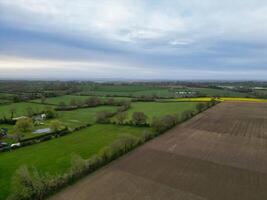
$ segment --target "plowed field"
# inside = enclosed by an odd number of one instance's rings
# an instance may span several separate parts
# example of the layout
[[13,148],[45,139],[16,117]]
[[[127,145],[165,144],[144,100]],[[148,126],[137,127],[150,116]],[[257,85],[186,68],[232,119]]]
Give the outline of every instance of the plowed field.
[[181,125],[176,127],[160,137],[146,144],[104,168],[78,182],[74,185],[67,188],[50,199],[52,200],[134,200],[138,199],[151,200],[251,200],[267,200],[267,103],[244,103],[224,102],[212,108]]

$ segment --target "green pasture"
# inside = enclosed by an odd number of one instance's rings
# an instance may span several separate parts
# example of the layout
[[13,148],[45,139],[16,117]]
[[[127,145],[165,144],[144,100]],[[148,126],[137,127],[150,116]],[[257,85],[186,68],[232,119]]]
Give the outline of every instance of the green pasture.
[[[180,114],[184,111],[189,110],[195,110],[198,102],[136,102],[131,104],[131,108],[127,111],[128,116],[128,120],[130,120],[134,112],[144,112],[146,116],[147,114],[148,120],[150,123],[152,119],[154,117],[159,117],[170,114]],[[115,117],[112,119],[115,120]]]
[[[53,97],[45,99],[45,103],[49,104],[58,105],[62,102],[63,102],[67,105],[69,105],[72,100],[76,100],[77,102],[81,101],[83,102],[92,96],[87,96],[71,95],[66,95],[64,96]],[[129,98],[122,97],[120,98],[114,98],[114,100],[132,100]],[[31,102],[42,103],[41,99],[36,99]],[[108,98],[102,97],[98,97],[103,100],[107,99]]]
[[44,110],[49,106],[45,105],[37,104],[34,103],[22,102],[20,103],[14,103],[6,105],[0,105],[0,118],[6,117],[9,118],[11,117],[11,112],[13,109],[14,113],[14,117],[18,117],[22,116],[27,115],[27,111],[30,107],[34,112],[38,112],[38,113]]
[[24,165],[35,167],[39,171],[43,173],[60,174],[64,173],[70,166],[70,161],[73,154],[79,155],[85,159],[89,158],[100,151],[101,149],[110,144],[123,135],[128,135],[141,136],[146,131],[152,131],[148,128],[109,125],[95,125],[63,137],[34,145],[29,146],[9,152],[0,153],[0,200],[4,200],[10,192],[10,183],[15,170]]
[[62,124],[72,128],[78,127],[89,123],[91,124],[95,123],[97,113],[99,112],[106,111],[112,112],[116,111],[117,107],[113,106],[97,106],[99,107],[83,108],[70,111],[61,111],[57,113],[59,113],[58,120],[62,122]]

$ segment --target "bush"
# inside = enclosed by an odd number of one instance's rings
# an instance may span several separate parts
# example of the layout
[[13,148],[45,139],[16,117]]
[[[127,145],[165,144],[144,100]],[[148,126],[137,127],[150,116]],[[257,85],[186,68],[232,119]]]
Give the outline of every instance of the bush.
[[96,122],[99,123],[109,123],[110,121],[110,119],[109,118],[114,115],[114,113],[106,111],[101,111],[103,112],[98,112],[96,116]]
[[47,119],[52,119],[57,117],[58,115],[56,111],[51,107],[47,107],[45,111],[44,112],[46,116]]
[[15,125],[15,127],[16,131],[25,133],[28,132],[32,131],[33,127],[33,122],[31,118],[24,118],[17,120],[17,121]]
[[181,121],[184,121],[191,118],[193,115],[194,117],[194,111],[188,110],[183,112],[182,111],[181,117]]
[[54,120],[52,121],[51,121],[50,125],[51,129],[53,132],[57,132],[62,129],[62,123],[58,120]]
[[151,125],[156,131],[157,133],[161,133],[171,128],[177,124],[178,122],[177,117],[173,115],[167,115],[165,116],[164,116],[160,118],[153,118]]
[[203,103],[198,103],[196,106],[197,111],[200,112],[201,112],[207,108],[207,104]]
[[102,102],[101,101],[98,97],[91,97],[85,100],[85,104],[88,106],[93,107],[100,105],[101,105]]
[[147,123],[147,116],[142,112],[134,112],[132,115],[132,123],[135,125],[139,125],[137,126],[144,125]]
[[15,173],[12,180],[12,195],[7,199],[14,200],[27,200],[34,199],[38,200],[40,199],[44,199],[46,192],[46,188],[45,179],[39,175],[38,171],[34,168],[30,171],[27,166],[21,166]]
[[127,113],[125,112],[121,112],[117,114],[116,117],[117,124],[123,124],[124,122],[127,118]]

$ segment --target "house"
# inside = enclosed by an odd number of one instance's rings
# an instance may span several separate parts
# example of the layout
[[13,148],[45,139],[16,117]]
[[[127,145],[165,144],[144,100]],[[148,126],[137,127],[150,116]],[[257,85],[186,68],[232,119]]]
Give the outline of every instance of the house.
[[47,114],[41,114],[41,117],[44,121],[45,120],[47,116],[45,115]]
[[46,114],[40,114],[42,115],[37,115],[33,117],[33,120],[36,121],[42,121],[46,119]]
[[43,125],[44,123],[43,122],[46,118],[46,114],[40,114],[42,115],[37,115],[33,117],[33,120],[35,124],[39,125]]

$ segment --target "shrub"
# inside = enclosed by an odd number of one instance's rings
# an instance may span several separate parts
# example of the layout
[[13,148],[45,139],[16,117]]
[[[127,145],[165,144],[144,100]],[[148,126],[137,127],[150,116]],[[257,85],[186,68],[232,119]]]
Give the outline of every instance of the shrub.
[[56,111],[51,107],[47,107],[44,112],[46,114],[46,118],[48,119],[52,119],[57,117],[58,115]]
[[101,104],[101,100],[97,97],[91,97],[87,99],[86,98],[85,103],[86,105],[92,107],[97,106]]
[[194,111],[188,110],[183,112],[182,111],[181,117],[181,121],[184,121],[191,118],[193,115],[194,117]]
[[50,126],[52,131],[55,132],[56,132],[62,129],[62,123],[58,120],[53,120],[52,122],[51,120]]
[[168,115],[164,116],[160,118],[158,118],[154,117],[152,121],[151,126],[155,129],[157,133],[161,133],[174,126],[178,123],[177,118],[175,115]]
[[137,126],[144,125],[147,123],[147,116],[142,112],[134,112],[132,115],[132,123],[135,125],[139,125]]
[[16,131],[22,132],[24,133],[32,131],[33,127],[33,122],[31,118],[24,118],[17,120],[15,127]]
[[206,109],[207,108],[207,104],[203,103],[198,103],[196,106],[197,111],[200,112]]
[[96,115],[96,122],[99,123],[109,123],[110,121],[109,117],[110,118],[114,113],[113,113],[106,111],[101,111],[103,112],[98,112]]
[[127,113],[125,112],[119,112],[116,116],[117,123],[119,124],[123,124],[124,122],[127,118]]
[[59,108],[61,109],[65,109],[67,106],[65,102],[63,101],[62,100],[59,104]]
[[14,200],[25,200],[34,199],[38,200],[40,199],[44,199],[46,192],[46,188],[45,179],[41,176],[39,175],[38,171],[34,168],[30,171],[27,166],[21,166],[15,173],[12,180],[12,195],[7,199]]

